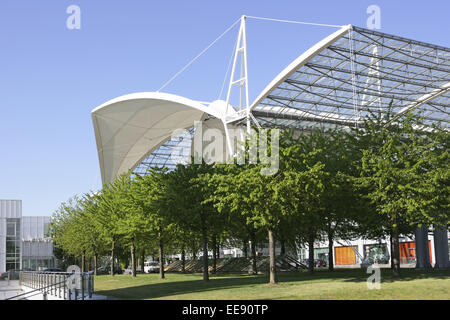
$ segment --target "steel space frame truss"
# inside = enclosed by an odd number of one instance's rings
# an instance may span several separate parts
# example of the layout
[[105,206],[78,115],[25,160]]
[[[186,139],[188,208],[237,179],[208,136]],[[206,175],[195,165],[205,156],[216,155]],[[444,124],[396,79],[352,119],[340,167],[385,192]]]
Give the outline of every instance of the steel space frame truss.
[[[420,112],[427,124],[439,123],[441,127],[449,129],[450,121],[450,48],[443,47],[357,27],[351,26],[348,31],[321,50],[291,73],[276,87],[267,92],[262,100],[240,119],[232,122],[236,125],[248,127],[250,118],[256,126],[290,128],[302,130],[317,127],[348,126],[358,126],[369,113],[377,112],[386,113],[392,100],[392,110],[398,118],[409,111]],[[173,161],[173,155],[182,150],[190,149],[193,133],[191,128],[191,139],[171,139],[150,154],[136,169],[136,173],[145,174],[149,167],[164,167],[173,168],[177,161]],[[246,99],[248,99],[248,79],[246,61],[245,17],[243,17],[238,39],[238,44],[233,69],[235,68],[237,54],[242,54],[243,62],[241,76],[236,82],[231,76],[227,102],[232,86],[238,84],[241,91],[241,109],[248,110],[248,100],[243,103],[244,87]]]
[[352,26],[350,31],[319,52],[269,93],[251,112],[262,125],[289,127],[298,127],[298,122],[310,121],[348,125],[357,125],[371,112],[386,112],[391,101],[393,105],[392,111],[400,117],[411,109],[421,113],[427,124],[441,122],[441,126],[448,128],[450,123],[450,48],[429,44]]

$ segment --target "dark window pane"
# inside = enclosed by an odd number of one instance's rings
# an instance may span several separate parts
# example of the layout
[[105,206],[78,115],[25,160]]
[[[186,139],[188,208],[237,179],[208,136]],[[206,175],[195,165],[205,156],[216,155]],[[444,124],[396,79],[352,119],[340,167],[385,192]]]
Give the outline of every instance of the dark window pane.
[[16,233],[15,232],[15,223],[8,222],[7,225],[7,234],[5,235],[15,237]]

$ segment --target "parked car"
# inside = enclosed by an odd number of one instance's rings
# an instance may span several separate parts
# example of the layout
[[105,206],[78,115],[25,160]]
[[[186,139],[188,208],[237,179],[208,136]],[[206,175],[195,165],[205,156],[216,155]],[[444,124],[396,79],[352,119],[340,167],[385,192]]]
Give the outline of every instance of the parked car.
[[[132,270],[131,265],[129,266],[124,270],[123,269],[123,274],[132,274]],[[141,268],[138,266],[136,266],[136,274],[138,274],[142,273]]]
[[144,272],[147,273],[151,273],[155,272],[155,273],[159,272],[160,267],[158,262],[154,262],[155,261],[151,262],[145,262],[144,265]]
[[[327,265],[326,261],[321,259],[315,259],[313,260],[314,266],[315,267],[326,267]],[[302,262],[308,266],[309,266],[309,259],[306,259]]]
[[315,266],[318,267],[327,267],[327,262],[325,260],[319,259],[315,259]]
[[102,267],[98,267],[97,270],[97,274],[99,275],[103,274],[107,274],[108,272],[108,268],[104,266],[100,266]]
[[[110,272],[110,266],[102,266],[97,268],[97,275],[105,274],[109,274]],[[116,266],[115,269],[115,274],[122,274],[123,272],[123,270],[121,268]]]
[[20,271],[24,271],[20,269],[11,269],[3,273],[0,273],[0,279],[18,280],[19,280],[19,275]]

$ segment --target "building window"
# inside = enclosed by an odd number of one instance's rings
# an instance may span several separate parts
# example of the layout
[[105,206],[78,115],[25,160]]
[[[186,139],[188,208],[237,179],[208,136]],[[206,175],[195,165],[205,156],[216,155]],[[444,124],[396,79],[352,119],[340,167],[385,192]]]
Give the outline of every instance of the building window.
[[50,236],[50,223],[44,223],[44,238],[49,238]]
[[368,259],[372,263],[384,264],[388,264],[390,260],[390,257],[387,246],[385,243],[379,243],[381,244],[376,244],[364,245],[364,259]]
[[314,251],[314,259],[318,259],[322,260],[326,262],[328,262],[329,250],[328,246],[327,248],[315,248]]
[[21,259],[20,250],[20,245],[21,241],[20,236],[20,219],[6,219],[7,230],[6,235],[6,270],[20,269],[20,257]]

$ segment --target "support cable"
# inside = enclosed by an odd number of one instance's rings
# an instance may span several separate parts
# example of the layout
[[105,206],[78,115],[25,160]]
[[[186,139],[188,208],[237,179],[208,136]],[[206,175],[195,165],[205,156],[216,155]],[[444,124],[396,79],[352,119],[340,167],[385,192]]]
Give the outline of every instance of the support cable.
[[358,109],[358,105],[356,87],[355,71],[354,52],[353,30],[353,27],[349,32],[349,41],[350,67],[351,71],[352,91],[352,99],[354,110],[355,122],[355,126],[356,128],[360,119],[360,114]]
[[204,49],[187,64],[166,82],[162,87],[157,90],[158,93],[168,85],[183,72],[194,62],[201,56],[219,40],[235,26],[242,19],[239,19],[236,21],[218,37]]
[[[165,88],[183,72],[194,62],[201,56],[219,40],[233,28],[237,23],[241,21],[241,19],[238,19],[227,29],[218,37],[189,62],[181,69],[176,73],[161,87],[156,91],[159,92]],[[249,16],[245,16],[245,17],[254,19],[258,20],[262,20],[280,22],[297,24],[318,26],[325,27],[341,28],[342,26],[337,25],[325,24],[309,22],[298,21],[286,20],[267,18],[263,17]],[[223,87],[221,91],[222,93]]]
[[222,85],[219,95],[218,99],[221,99],[222,97],[223,91],[225,86],[226,80],[228,77],[229,72],[231,67],[232,62],[236,48],[237,44],[238,46],[237,40],[238,40],[237,38],[230,57],[227,69]]
[[344,26],[340,25],[337,25],[325,24],[309,22],[298,21],[286,20],[269,18],[261,17],[249,16],[245,16],[248,18],[256,19],[259,20],[263,20],[279,22],[289,23],[307,25],[319,26],[326,27],[341,28]]

